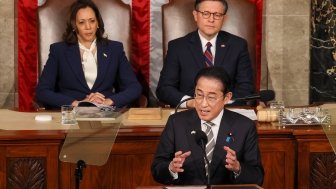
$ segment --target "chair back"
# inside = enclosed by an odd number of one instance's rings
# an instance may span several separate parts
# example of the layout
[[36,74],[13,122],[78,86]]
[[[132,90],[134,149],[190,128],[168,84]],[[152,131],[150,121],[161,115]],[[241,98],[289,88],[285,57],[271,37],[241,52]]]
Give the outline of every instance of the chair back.
[[[47,0],[44,4],[40,6],[38,10],[39,28],[39,59],[40,71],[42,71],[44,65],[48,59],[49,49],[50,44],[60,41],[62,41],[62,36],[65,30],[67,21],[70,13],[70,6],[76,0],[69,0],[65,1],[57,0]],[[105,32],[108,36],[109,39],[119,41],[123,43],[125,52],[127,57],[130,58],[131,48],[131,37],[130,32],[131,28],[130,24],[131,12],[130,6],[123,3],[122,0],[93,0],[99,9],[104,22],[105,28]]]
[[[233,34],[241,37],[247,40],[248,44],[248,48],[252,65],[255,69],[256,53],[256,5],[248,0],[227,0],[228,4],[228,9],[225,22],[222,29]],[[163,54],[165,55],[167,51],[169,41],[185,35],[188,33],[196,30],[197,26],[194,20],[192,12],[194,10],[194,6],[195,0],[170,0],[168,4],[167,4],[162,7],[163,21]]]

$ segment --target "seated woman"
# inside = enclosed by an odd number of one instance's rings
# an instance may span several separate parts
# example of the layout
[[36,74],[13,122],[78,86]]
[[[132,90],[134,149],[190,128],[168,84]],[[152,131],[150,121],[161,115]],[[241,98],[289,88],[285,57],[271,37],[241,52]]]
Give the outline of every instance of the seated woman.
[[88,101],[100,104],[120,107],[127,106],[139,97],[141,93],[141,87],[124,52],[122,43],[109,40],[104,35],[104,23],[97,7],[91,0],[79,0],[72,4],[70,11],[70,16],[65,33],[63,35],[63,42],[54,43],[50,47],[50,51],[49,56],[38,83],[36,91],[36,98],[38,102],[42,103],[47,107],[55,108],[65,105],[71,104],[76,107],[79,101]]

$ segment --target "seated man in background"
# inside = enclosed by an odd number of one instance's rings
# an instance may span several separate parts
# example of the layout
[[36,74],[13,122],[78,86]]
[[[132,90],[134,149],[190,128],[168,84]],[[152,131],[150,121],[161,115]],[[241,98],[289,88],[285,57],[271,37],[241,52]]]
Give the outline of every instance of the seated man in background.
[[[246,40],[221,30],[223,25],[228,7],[226,0],[196,0],[193,15],[197,25],[198,30],[190,33],[183,37],[170,41],[168,45],[168,49],[167,53],[160,76],[156,93],[159,100],[172,106],[177,106],[183,100],[192,96],[194,91],[193,85],[193,81],[198,71],[205,67],[213,66],[223,67],[229,75],[232,80],[233,84],[232,90],[235,98],[242,97],[253,94],[255,90],[252,66],[250,60]],[[190,100],[184,103],[180,106],[190,108],[194,107],[195,100]]]
[[[192,185],[201,185],[207,183],[207,179],[206,175],[210,172],[210,184],[255,184],[262,185],[264,174],[258,143],[258,137],[255,124],[252,120],[244,116],[223,108],[231,100],[232,94],[230,91],[230,80],[224,69],[220,67],[211,67],[202,69],[196,76],[195,81],[195,108],[170,115],[161,137],[151,168],[153,177],[158,182],[163,184]],[[206,132],[208,142],[206,145],[205,150],[210,163],[209,167],[205,162],[204,153],[201,147],[197,142],[194,133],[202,131]]]
[[[36,100],[48,107],[59,107],[63,105],[70,105],[77,106],[80,101],[88,101],[100,104],[119,107],[127,106],[139,97],[141,93],[141,86],[136,78],[124,52],[122,43],[109,40],[105,36],[104,23],[97,7],[91,0],[81,0],[73,3],[70,9],[70,17],[68,21],[66,30],[63,35],[63,42],[54,43],[50,47],[49,57],[39,80],[36,91]],[[115,89],[118,88],[118,93]]]

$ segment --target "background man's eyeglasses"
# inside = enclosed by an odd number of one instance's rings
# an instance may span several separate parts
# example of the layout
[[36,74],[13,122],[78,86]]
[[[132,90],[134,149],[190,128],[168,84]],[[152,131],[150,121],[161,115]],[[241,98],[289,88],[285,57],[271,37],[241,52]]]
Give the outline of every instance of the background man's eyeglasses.
[[225,14],[221,13],[217,13],[217,12],[212,13],[208,11],[203,11],[195,10],[199,13],[201,13],[203,18],[206,19],[210,18],[211,15],[213,15],[213,17],[215,20],[219,20],[222,19]]

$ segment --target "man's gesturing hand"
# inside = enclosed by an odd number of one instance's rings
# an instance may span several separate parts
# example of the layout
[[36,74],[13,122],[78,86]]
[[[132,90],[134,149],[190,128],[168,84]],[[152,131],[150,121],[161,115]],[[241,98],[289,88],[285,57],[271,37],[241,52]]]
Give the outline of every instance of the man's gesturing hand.
[[175,153],[175,157],[173,159],[170,163],[169,166],[169,170],[175,173],[182,172],[184,171],[183,166],[183,164],[186,158],[191,155],[191,151],[190,151],[183,153],[181,152],[183,151],[179,151]]

